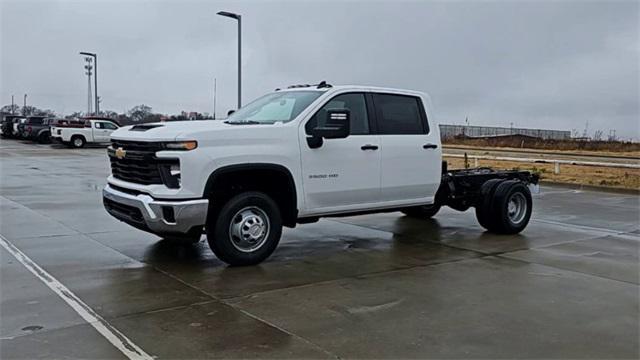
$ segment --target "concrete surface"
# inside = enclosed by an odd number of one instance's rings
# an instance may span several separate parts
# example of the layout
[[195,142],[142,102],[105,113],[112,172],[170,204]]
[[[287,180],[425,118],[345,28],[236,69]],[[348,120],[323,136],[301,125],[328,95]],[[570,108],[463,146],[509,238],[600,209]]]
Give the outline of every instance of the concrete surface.
[[[231,268],[218,261],[203,241],[193,246],[177,245],[134,229],[110,217],[102,208],[100,190],[109,171],[105,149],[71,150],[2,139],[0,149],[0,234],[66,287],[103,318],[151,356],[166,358],[639,358],[639,293],[640,207],[638,196],[544,187],[542,195],[536,196],[533,220],[521,235],[498,236],[483,232],[471,211],[461,213],[445,209],[432,220],[414,220],[395,213],[326,220],[285,230],[283,240],[271,259],[258,267]],[[124,358],[123,354],[4,249],[0,248],[0,358]]]

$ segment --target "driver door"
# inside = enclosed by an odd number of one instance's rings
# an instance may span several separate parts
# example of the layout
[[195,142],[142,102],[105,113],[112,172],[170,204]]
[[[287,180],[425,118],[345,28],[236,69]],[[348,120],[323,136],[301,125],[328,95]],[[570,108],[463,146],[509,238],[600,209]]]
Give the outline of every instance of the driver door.
[[[372,105],[365,93],[343,93],[331,98],[301,129],[301,152],[303,183],[306,209],[308,214],[318,213],[350,211],[368,207],[370,204],[380,202],[380,182],[381,160],[379,147],[380,139],[378,135],[374,135],[371,130],[373,125],[368,114],[372,113]],[[317,148],[311,148],[306,141],[314,127],[321,126],[325,123],[327,111],[333,109],[349,109],[351,116],[351,129],[349,137],[338,139],[323,139],[323,145]]]
[[110,137],[113,132],[119,128],[111,122],[105,122],[104,121],[103,126],[105,137],[105,142],[109,142],[110,141]]
[[103,123],[101,122],[96,121],[95,123],[94,121],[93,132],[93,141],[96,142],[106,142],[105,130],[103,127]]

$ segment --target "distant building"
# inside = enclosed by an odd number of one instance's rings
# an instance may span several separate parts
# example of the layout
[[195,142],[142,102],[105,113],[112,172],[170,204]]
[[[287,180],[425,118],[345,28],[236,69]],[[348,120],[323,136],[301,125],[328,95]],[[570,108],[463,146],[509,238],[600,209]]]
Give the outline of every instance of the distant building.
[[440,130],[441,138],[444,139],[456,137],[463,137],[478,138],[502,136],[515,135],[520,135],[544,139],[567,140],[571,138],[571,132],[560,130],[538,129],[517,128],[503,127],[473,126],[440,124]]

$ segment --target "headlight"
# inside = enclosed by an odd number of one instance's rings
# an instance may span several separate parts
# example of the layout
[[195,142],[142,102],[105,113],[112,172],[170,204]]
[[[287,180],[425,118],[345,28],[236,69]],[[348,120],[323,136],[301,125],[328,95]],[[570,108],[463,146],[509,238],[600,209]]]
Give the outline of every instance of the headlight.
[[181,150],[188,151],[197,148],[197,142],[195,141],[181,141],[177,142],[168,142],[164,143],[164,149],[169,150]]

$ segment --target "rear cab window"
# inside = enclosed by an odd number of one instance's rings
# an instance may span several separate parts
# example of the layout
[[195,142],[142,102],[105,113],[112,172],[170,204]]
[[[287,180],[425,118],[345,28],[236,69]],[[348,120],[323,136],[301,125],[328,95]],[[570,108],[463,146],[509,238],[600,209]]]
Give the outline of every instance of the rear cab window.
[[429,127],[421,98],[417,96],[407,95],[393,94],[373,93],[374,105],[376,110],[377,126],[378,134],[383,135],[394,135],[429,134]]

